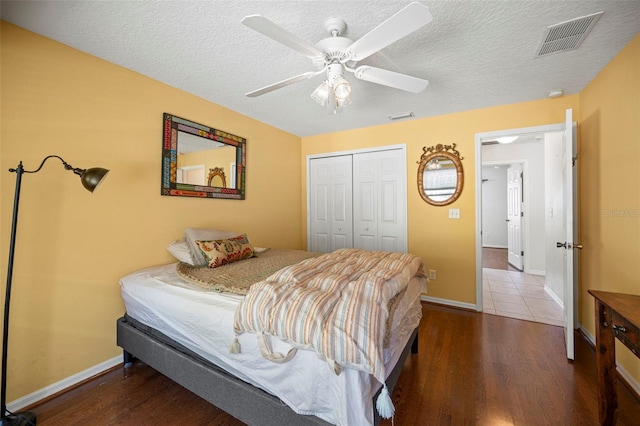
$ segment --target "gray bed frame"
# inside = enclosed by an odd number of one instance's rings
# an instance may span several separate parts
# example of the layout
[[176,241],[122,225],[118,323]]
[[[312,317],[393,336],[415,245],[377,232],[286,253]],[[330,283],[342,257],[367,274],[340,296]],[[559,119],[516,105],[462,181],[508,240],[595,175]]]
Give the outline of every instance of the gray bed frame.
[[[316,416],[298,414],[276,397],[239,379],[165,336],[161,333],[136,321],[126,315],[117,320],[117,344],[124,349],[124,368],[130,367],[136,358],[227,413],[249,425],[270,426],[295,425],[330,425]],[[396,365],[386,381],[389,391],[393,391],[409,353],[417,354],[418,348],[418,327],[413,332]],[[382,420],[374,408],[375,425]],[[374,407],[376,399],[380,391],[374,397]]]

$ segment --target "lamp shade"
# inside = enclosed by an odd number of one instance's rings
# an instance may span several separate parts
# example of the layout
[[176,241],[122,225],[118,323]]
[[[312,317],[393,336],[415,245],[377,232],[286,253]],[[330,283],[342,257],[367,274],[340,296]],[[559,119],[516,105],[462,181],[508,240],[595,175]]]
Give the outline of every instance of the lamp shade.
[[336,76],[334,82],[334,94],[337,99],[347,99],[351,92],[351,87],[347,80],[340,76]]
[[82,170],[80,176],[82,184],[88,191],[93,192],[100,184],[105,178],[109,172],[109,170],[102,168],[93,168]]
[[312,99],[321,105],[325,105],[328,99],[330,89],[329,84],[325,79],[311,94]]

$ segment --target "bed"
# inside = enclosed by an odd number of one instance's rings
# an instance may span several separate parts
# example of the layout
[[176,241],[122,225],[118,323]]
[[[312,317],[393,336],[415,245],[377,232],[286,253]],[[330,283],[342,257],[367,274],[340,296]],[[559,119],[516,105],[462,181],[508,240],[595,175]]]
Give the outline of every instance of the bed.
[[[420,294],[426,283],[421,266],[400,284],[402,290],[394,293],[386,306],[388,314],[384,326],[384,347],[380,361],[384,364],[384,375],[373,374],[355,365],[333,360],[305,345],[268,334],[267,352],[275,355],[295,353],[287,362],[274,362],[265,357],[265,341],[255,337],[261,333],[238,329],[239,314],[258,285],[249,283],[247,295],[231,284],[228,291],[211,287],[211,283],[195,272],[207,271],[200,265],[190,265],[184,262],[155,266],[131,273],[120,280],[121,292],[127,313],[117,321],[117,343],[125,352],[125,367],[135,359],[139,359],[209,402],[249,425],[327,425],[377,425],[381,418],[375,403],[384,390],[392,391],[405,361],[411,352],[417,353],[417,329],[421,317]],[[270,249],[236,263],[219,266],[219,272],[243,266],[260,285],[282,272],[306,263],[318,262],[326,256],[300,251]],[[269,265],[264,272],[258,271],[259,261]],[[238,346],[234,352],[234,341]]]

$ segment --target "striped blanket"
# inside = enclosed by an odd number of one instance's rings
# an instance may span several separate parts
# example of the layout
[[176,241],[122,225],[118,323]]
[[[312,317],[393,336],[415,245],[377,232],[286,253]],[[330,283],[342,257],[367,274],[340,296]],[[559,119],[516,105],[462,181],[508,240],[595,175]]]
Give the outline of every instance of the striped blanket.
[[[275,336],[290,343],[294,348],[311,349],[322,355],[339,374],[341,367],[355,368],[371,374],[384,385],[386,376],[383,358],[383,350],[389,301],[399,292],[405,289],[410,279],[418,274],[423,274],[422,260],[414,255],[401,253],[373,252],[354,249],[342,249],[283,268],[263,281],[252,285],[247,295],[236,310],[234,328],[237,335],[247,332],[257,333],[259,342],[264,355],[276,361],[285,361],[295,354],[295,349],[286,356],[270,353],[267,336]],[[240,350],[236,338],[230,350],[235,353]]]

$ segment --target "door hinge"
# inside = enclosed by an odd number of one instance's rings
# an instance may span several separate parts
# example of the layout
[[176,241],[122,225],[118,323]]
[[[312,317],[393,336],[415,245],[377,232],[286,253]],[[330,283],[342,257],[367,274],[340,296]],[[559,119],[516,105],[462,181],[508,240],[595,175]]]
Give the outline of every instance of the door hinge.
[[523,217],[524,217],[524,213],[525,212],[521,211],[520,216]]
[[524,251],[521,251],[521,257],[524,256]]
[[572,156],[572,167],[575,167],[576,163],[578,159],[579,155],[577,152],[576,154],[573,158]]

